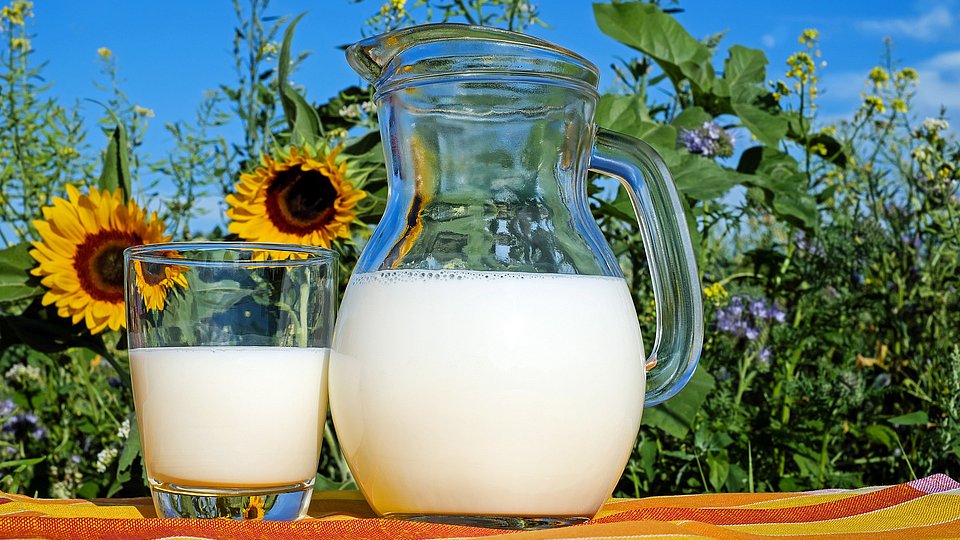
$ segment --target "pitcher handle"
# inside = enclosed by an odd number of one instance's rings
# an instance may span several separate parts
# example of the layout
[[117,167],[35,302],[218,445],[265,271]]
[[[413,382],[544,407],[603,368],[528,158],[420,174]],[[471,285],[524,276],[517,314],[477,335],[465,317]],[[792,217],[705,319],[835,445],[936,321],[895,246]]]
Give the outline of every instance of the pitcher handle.
[[616,178],[626,188],[634,207],[647,257],[653,288],[656,312],[656,333],[652,348],[646,362],[647,376],[645,406],[652,406],[673,396],[683,388],[692,376],[700,357],[703,335],[703,310],[699,278],[684,212],[673,180],[663,160],[649,145],[638,139],[598,127],[589,168],[595,172]]

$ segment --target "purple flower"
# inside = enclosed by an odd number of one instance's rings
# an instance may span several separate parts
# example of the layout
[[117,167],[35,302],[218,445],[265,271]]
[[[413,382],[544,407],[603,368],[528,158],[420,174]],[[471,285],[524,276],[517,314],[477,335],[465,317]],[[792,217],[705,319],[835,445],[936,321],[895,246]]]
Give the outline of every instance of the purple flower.
[[693,129],[681,128],[678,137],[678,143],[689,152],[707,157],[730,157],[733,153],[733,138],[728,132],[714,122],[709,121],[703,123],[700,127]]
[[815,239],[808,238],[805,232],[801,230],[795,232],[793,238],[793,242],[796,247],[801,253],[805,253],[817,257],[821,257],[825,255],[824,250],[820,242]]
[[772,350],[768,347],[764,347],[759,350],[757,358],[760,362],[767,365],[770,361],[772,356]]
[[771,304],[770,306],[764,315],[768,320],[772,320],[778,323],[784,323],[786,319],[786,313],[775,304]]
[[770,324],[771,322],[782,323],[786,321],[786,313],[778,306],[763,298],[755,298],[748,295],[734,295],[727,306],[717,311],[715,315],[715,326],[718,330],[751,340],[755,340],[760,336],[763,325]]
[[16,408],[16,404],[10,399],[7,399],[0,403],[0,417],[4,417],[8,416],[13,413]]
[[750,312],[753,317],[758,318],[764,318],[768,310],[767,302],[762,299],[756,299],[750,302]]
[[902,235],[901,240],[904,245],[912,247],[915,249],[919,249],[922,245],[922,239],[919,234],[915,233],[916,234],[906,234]]
[[3,426],[2,431],[13,434],[17,437],[23,437],[28,435],[34,439],[39,440],[45,438],[47,434],[47,429],[40,425],[39,419],[35,414],[28,412],[29,413],[17,414],[7,419]]

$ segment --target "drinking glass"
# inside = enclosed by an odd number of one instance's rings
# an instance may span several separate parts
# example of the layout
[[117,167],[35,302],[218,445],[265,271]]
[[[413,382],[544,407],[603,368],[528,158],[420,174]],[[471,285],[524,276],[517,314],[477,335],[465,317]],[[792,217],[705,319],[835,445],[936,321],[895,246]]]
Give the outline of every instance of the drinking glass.
[[145,469],[158,515],[165,517],[292,520],[304,517],[313,491],[327,409],[327,371],[336,300],[336,253],[325,249],[298,245],[242,243],[170,243],[137,246],[125,250],[125,279],[131,378]]

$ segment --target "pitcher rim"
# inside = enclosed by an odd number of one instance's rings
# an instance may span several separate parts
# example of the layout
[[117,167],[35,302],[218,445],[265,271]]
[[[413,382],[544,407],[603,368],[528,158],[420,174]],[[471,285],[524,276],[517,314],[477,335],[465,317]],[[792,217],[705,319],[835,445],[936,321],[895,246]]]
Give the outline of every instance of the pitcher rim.
[[[599,68],[589,60],[574,51],[546,40],[518,32],[494,27],[459,23],[430,23],[395,30],[363,39],[348,47],[345,52],[348,63],[362,77],[376,86],[380,86],[388,67],[396,57],[415,46],[428,43],[447,41],[504,42],[549,52],[562,56],[563,61],[584,71],[589,77],[577,77],[547,72],[532,72],[528,70],[517,70],[516,73],[535,74],[552,79],[565,79],[578,82],[596,89],[599,83],[600,73]],[[421,39],[414,41],[408,39],[417,34],[421,34]],[[503,73],[515,73],[511,69]]]

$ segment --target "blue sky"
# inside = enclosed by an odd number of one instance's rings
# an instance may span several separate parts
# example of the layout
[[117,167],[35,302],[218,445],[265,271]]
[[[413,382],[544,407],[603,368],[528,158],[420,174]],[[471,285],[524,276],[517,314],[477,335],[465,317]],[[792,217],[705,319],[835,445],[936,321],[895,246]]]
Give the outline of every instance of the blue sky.
[[[43,72],[53,94],[67,103],[88,98],[105,99],[92,82],[101,79],[97,49],[104,46],[112,50],[131,102],[156,111],[148,134],[146,152],[158,157],[171,142],[161,126],[167,122],[192,119],[204,91],[234,81],[230,47],[235,20],[230,0],[168,0],[161,2],[106,0],[36,0],[33,23],[35,60],[47,62]],[[894,41],[894,56],[902,66],[912,66],[921,74],[916,113],[921,117],[935,115],[941,103],[949,108],[948,117],[957,118],[960,102],[960,0],[807,0],[800,2],[701,0],[681,0],[678,19],[697,38],[727,30],[721,50],[737,43],[764,50],[771,62],[767,78],[782,77],[787,56],[799,48],[797,37],[804,28],[819,28],[826,67],[822,72],[820,109],[826,118],[842,117],[856,109],[868,70],[883,61],[885,35]],[[293,79],[305,87],[310,100],[323,101],[345,85],[359,82],[336,46],[359,40],[363,21],[379,8],[379,0],[273,0],[268,14],[279,16],[307,13],[297,32],[293,49],[312,53]],[[593,20],[590,0],[539,0],[541,16],[552,28],[531,28],[531,33],[577,51],[604,69],[601,88],[613,81],[609,66],[617,57],[630,58],[632,51],[600,33]],[[83,104],[84,112],[94,118],[102,113],[94,104]],[[99,145],[94,134],[89,142]],[[720,52],[718,66],[726,53]]]

